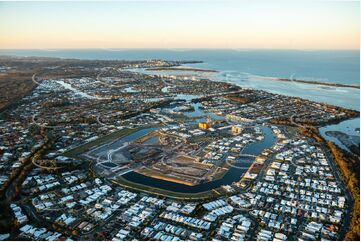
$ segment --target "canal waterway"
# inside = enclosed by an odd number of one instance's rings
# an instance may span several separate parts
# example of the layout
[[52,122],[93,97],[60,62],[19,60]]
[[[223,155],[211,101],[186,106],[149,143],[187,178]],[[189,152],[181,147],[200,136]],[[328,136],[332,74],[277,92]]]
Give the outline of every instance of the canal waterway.
[[[230,185],[234,182],[239,181],[241,177],[247,170],[251,164],[251,162],[243,161],[245,162],[241,167],[239,162],[236,164],[242,168],[231,167],[225,175],[220,179],[200,184],[194,186],[190,186],[173,182],[167,181],[146,176],[133,171],[122,175],[122,177],[129,181],[140,184],[153,187],[171,191],[175,192],[186,193],[197,193],[207,191],[212,189],[217,188],[223,185]],[[274,145],[276,140],[270,128],[266,127],[261,127],[264,137],[262,141],[255,143],[250,144],[243,149],[243,154],[248,154],[257,156],[265,149],[270,147]],[[135,139],[138,137],[132,137]]]

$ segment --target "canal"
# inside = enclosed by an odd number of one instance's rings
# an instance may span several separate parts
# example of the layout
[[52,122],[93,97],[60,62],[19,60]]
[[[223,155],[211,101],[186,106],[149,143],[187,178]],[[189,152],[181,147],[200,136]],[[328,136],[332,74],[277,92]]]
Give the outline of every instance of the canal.
[[[175,192],[186,193],[197,193],[207,191],[212,189],[217,188],[223,185],[230,185],[234,182],[239,181],[241,177],[247,170],[252,163],[245,161],[241,168],[231,167],[225,175],[220,179],[200,184],[194,186],[190,186],[173,182],[167,181],[146,176],[133,171],[122,175],[122,177],[129,181],[140,184],[153,187],[171,191]],[[264,149],[269,148],[275,144],[276,139],[273,134],[270,128],[266,127],[261,127],[264,137],[262,141],[255,143],[253,143],[245,147],[242,154],[259,155]],[[240,166],[239,162],[237,165]]]

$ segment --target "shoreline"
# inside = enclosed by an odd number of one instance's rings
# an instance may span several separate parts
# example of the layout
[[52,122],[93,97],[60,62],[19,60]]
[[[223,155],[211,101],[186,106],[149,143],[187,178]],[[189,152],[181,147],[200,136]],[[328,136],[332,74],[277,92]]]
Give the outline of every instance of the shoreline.
[[[179,68],[175,67],[157,67],[155,68],[147,68],[144,70],[151,71],[184,71],[201,72],[213,73],[217,73],[220,71],[215,70],[205,69],[191,68],[183,67]],[[192,63],[185,63],[188,64],[194,64]],[[180,66],[182,66],[181,64]]]
[[335,87],[340,87],[351,88],[360,89],[360,86],[358,85],[349,84],[335,83],[325,82],[308,80],[296,79],[285,78],[277,77],[269,77],[254,75],[250,75],[251,77],[258,78],[265,80],[279,81],[286,82],[294,82],[306,84],[315,85],[319,85]]
[[349,84],[344,84],[332,83],[316,81],[311,81],[294,79],[280,78],[276,78],[280,81],[289,82],[295,82],[308,84],[317,85],[329,86],[336,87],[342,87],[351,88],[360,89],[360,86],[353,85]]
[[[360,113],[359,107],[346,104],[344,105],[331,103],[327,101],[315,100],[309,98],[302,95],[294,95],[289,93],[285,94],[285,93],[280,94],[271,89],[264,89],[257,87],[251,87],[245,86],[240,83],[236,81],[229,81],[223,78],[225,77],[213,78],[212,77],[208,79],[215,82],[229,83],[237,86],[243,89],[247,89],[259,91],[264,91],[268,93],[281,95],[298,98],[315,102],[322,104],[330,105],[339,108],[351,110]],[[310,85],[314,85],[325,86],[324,90],[325,89],[331,89],[326,86],[345,88],[360,89],[360,87],[352,84],[341,84],[324,82],[316,81],[298,80],[294,80],[286,78],[274,77],[270,77],[255,75],[249,75],[249,77],[257,78],[261,80],[277,81],[282,82],[296,82]],[[217,73],[223,73],[220,69]],[[178,66],[182,66],[185,64],[181,64]],[[358,96],[358,102],[360,100]]]

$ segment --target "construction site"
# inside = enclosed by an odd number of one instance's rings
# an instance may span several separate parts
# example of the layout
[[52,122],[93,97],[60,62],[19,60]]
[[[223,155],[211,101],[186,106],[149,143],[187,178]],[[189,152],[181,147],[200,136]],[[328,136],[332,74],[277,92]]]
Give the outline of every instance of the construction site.
[[101,145],[82,155],[94,161],[93,170],[104,177],[113,178],[117,177],[126,173],[132,171],[151,177],[192,186],[213,180],[219,178],[228,171],[228,169],[219,167],[212,164],[201,163],[201,157],[197,155],[208,143],[204,142],[200,145],[187,142],[186,138],[164,132],[160,130],[155,130],[136,138],[130,142],[123,142],[119,141]]

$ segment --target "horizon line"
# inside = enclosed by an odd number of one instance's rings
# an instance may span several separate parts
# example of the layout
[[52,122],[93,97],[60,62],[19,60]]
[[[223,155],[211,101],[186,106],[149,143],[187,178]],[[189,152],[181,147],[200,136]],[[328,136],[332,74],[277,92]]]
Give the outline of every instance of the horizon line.
[[78,47],[70,48],[58,47],[56,48],[0,48],[0,50],[32,50],[47,51],[52,52],[50,51],[67,50],[102,50],[106,51],[129,50],[284,50],[307,51],[332,51],[330,50],[337,51],[347,51],[345,50],[354,51],[360,51],[360,48],[337,48],[333,49],[329,48],[248,48],[244,47],[236,48],[218,48],[196,47],[186,48],[178,47],[172,48],[150,47],[119,47],[110,48],[96,47],[84,48]]

